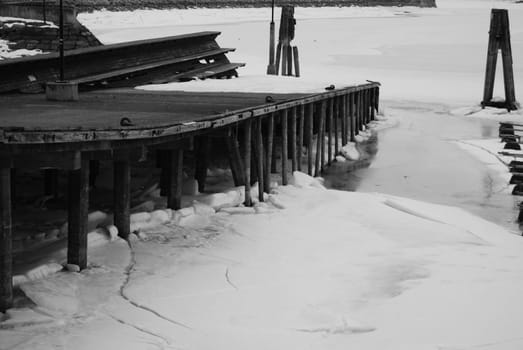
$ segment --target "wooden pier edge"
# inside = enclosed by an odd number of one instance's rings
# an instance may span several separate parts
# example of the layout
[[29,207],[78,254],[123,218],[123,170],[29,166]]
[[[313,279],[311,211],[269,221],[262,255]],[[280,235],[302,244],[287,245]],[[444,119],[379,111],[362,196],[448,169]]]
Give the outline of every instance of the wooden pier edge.
[[[240,152],[236,139],[237,165],[245,187],[245,205],[251,206],[250,183],[253,133],[252,121],[257,120],[254,126],[256,147],[260,200],[263,200],[263,192],[270,190],[270,172],[274,164],[274,134],[277,130],[275,121],[279,113],[282,148],[282,184],[288,184],[289,140],[292,154],[292,170],[300,169],[302,146],[307,148],[307,169],[309,174],[319,176],[325,165],[325,132],[336,132],[335,141],[341,128],[341,142],[352,141],[365,122],[374,119],[379,105],[379,83],[370,83],[220,114],[203,121],[162,127],[140,128],[132,127],[125,130],[85,130],[81,132],[69,130],[50,130],[0,128],[0,156],[2,163],[0,174],[0,215],[0,311],[4,311],[12,305],[13,288],[12,283],[11,172],[28,164],[43,168],[54,168],[68,171],[70,208],[69,214],[68,261],[84,269],[87,265],[87,223],[90,162],[99,159],[96,155],[108,155],[103,159],[112,161],[114,166],[114,221],[120,236],[127,239],[130,233],[130,208],[131,156],[124,156],[137,147],[142,149],[180,142],[195,135],[210,134],[237,127],[243,130],[243,159],[239,158]],[[181,179],[184,151],[179,147],[170,148],[168,180],[168,206],[175,210],[181,206]],[[265,135],[261,118],[266,122]],[[317,143],[313,142],[313,135],[317,134]],[[263,139],[267,138],[267,147],[263,146]],[[288,127],[290,109],[291,131]],[[332,118],[326,126],[327,117]],[[316,159],[312,156],[315,147]]]

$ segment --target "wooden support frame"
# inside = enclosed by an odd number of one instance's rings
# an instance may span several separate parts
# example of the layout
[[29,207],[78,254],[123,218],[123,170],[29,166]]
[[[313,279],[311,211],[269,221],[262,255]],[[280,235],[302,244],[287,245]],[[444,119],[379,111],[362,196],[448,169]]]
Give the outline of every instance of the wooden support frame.
[[244,184],[245,190],[245,200],[244,204],[247,206],[252,206],[251,192],[251,186],[250,182],[251,174],[251,138],[252,120],[248,118],[244,123],[244,172],[245,176],[244,180],[245,186]]
[[324,153],[324,130],[326,114],[326,102],[321,100],[318,114],[319,112],[319,124],[317,138],[316,156],[315,163],[315,168],[314,175],[315,177],[320,176],[322,169],[323,171]]
[[89,201],[89,160],[82,159],[80,169],[68,171],[68,242],[67,259],[68,263],[77,265],[84,270],[87,266],[87,228]]
[[168,164],[166,169],[167,173],[167,207],[171,209],[177,210],[181,208],[181,204],[183,183],[183,165],[184,149],[174,149],[168,151],[169,164]]
[[[518,109],[518,105],[516,101],[515,93],[512,54],[509,23],[508,10],[504,9],[492,9],[491,16],[485,78],[482,106],[486,106],[501,107],[505,108],[509,111]],[[501,103],[492,102],[495,80],[496,68],[498,53],[501,50],[502,55],[505,101]]]
[[281,115],[281,128],[282,150],[282,185],[288,185],[288,173],[287,175],[288,167],[288,113],[287,109],[283,109]]
[[11,191],[11,168],[3,164],[0,170],[0,250],[0,312],[4,312],[12,306],[13,300],[12,267],[12,214]]
[[264,187],[265,183],[264,178],[264,150],[263,141],[262,122],[262,118],[258,117],[255,121],[255,129],[254,127],[255,136],[254,138],[256,155],[257,167],[256,166],[258,181],[258,198],[260,202],[264,202]]
[[297,171],[298,168],[297,163],[297,107],[293,107],[290,111],[291,115],[290,118],[291,122],[290,133],[291,158],[292,162],[292,172]]
[[207,171],[209,166],[209,162],[211,149],[211,138],[207,135],[202,135],[198,137],[197,148],[195,154],[195,178],[198,184],[198,189],[200,193],[205,193],[205,186],[207,175]]
[[116,160],[114,163],[114,184],[113,188],[114,192],[114,201],[113,205],[114,209],[114,223],[118,230],[120,237],[127,239],[130,234],[130,195],[131,173],[130,160]]
[[272,167],[273,155],[274,130],[274,121],[275,117],[273,112],[267,118],[267,137],[266,154],[265,152],[266,158],[264,172],[264,188],[265,192],[270,193],[270,185],[271,175],[270,177]]
[[299,110],[299,127],[298,131],[297,160],[297,164],[298,168],[297,169],[298,171],[302,171],[302,159],[303,149],[304,139],[305,109],[305,105],[298,106]]
[[311,177],[313,174],[313,138],[314,116],[314,104],[312,103],[307,105],[307,124],[306,122],[307,128],[306,138],[307,148],[307,157],[308,173]]
[[227,132],[227,135],[225,136],[225,140],[227,151],[227,155],[229,162],[235,186],[240,186],[244,185],[244,177],[245,179],[243,163],[238,142],[236,128],[230,127]]

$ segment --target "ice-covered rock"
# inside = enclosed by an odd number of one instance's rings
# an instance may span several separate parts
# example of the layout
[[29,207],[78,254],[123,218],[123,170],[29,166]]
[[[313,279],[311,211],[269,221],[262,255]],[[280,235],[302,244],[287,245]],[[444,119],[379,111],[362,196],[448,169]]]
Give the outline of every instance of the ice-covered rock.
[[28,271],[26,274],[27,279],[30,281],[41,279],[48,276],[48,275],[53,274],[63,269],[63,266],[57,263],[49,263],[47,264],[41,265]]
[[228,208],[223,208],[219,211],[225,212],[229,214],[253,214],[256,212],[254,208],[252,207],[226,207]]
[[14,287],[16,287],[20,285],[29,281],[29,279],[24,275],[14,275],[12,278],[12,282]]
[[162,224],[170,221],[171,217],[167,211],[165,210],[156,210],[152,212],[150,216],[150,221],[155,222]]
[[110,225],[106,227],[106,229],[108,233],[111,240],[112,241],[116,240],[118,236],[118,228],[114,225]]
[[206,204],[199,202],[195,200],[194,202],[193,200],[193,206],[194,210],[197,215],[206,216],[210,216],[216,213],[214,208]]
[[147,212],[136,212],[138,213],[131,214],[130,217],[130,222],[131,224],[136,223],[146,222],[150,220],[151,218],[151,213]]
[[282,202],[279,200],[277,196],[271,194],[271,195],[268,196],[268,202],[272,204],[275,207],[279,209],[285,209],[286,207],[286,205]]
[[311,187],[320,188],[324,188],[323,183],[322,184],[323,179],[319,178],[315,178],[310,176],[309,175],[302,172],[296,171],[294,172],[293,173],[293,177],[291,181],[294,186],[302,188]]
[[194,207],[190,206],[192,207],[188,207],[177,210],[177,214],[178,213],[182,216],[180,217],[185,217],[190,216],[195,214],[195,210]]
[[78,265],[74,264],[66,264],[65,266],[66,270],[70,272],[74,272],[76,273],[80,272],[80,267]]
[[341,148],[341,153],[346,159],[351,160],[359,160],[360,158],[360,154],[356,147],[355,143],[351,142],[349,142]]

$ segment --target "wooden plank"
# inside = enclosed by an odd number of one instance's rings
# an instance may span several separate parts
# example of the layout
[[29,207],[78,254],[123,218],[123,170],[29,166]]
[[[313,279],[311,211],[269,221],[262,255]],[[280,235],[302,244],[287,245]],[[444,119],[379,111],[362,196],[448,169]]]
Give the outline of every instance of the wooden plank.
[[287,165],[288,161],[288,110],[283,110],[281,114],[281,128],[282,150],[282,185],[288,185],[288,175],[287,173],[288,169]]
[[314,116],[314,104],[310,103],[312,104],[307,105],[307,131],[306,135],[307,151],[307,155],[308,173],[311,177],[313,174],[313,138]]
[[208,58],[235,51],[235,48],[220,48],[216,49],[208,50],[194,54],[180,57],[165,59],[146,64],[139,65],[97,74],[89,75],[74,79],[72,80],[78,84],[93,83],[91,82],[101,81],[113,78],[117,78],[134,73],[143,72],[165,66],[174,65],[174,64],[198,60]]
[[302,171],[302,157],[303,151],[304,135],[305,113],[305,105],[303,105],[298,107],[299,109],[299,121],[298,142],[298,148],[297,161],[298,171]]
[[170,159],[168,166],[168,172],[167,205],[168,208],[176,210],[181,209],[181,205],[183,182],[183,159],[184,153],[183,149],[172,149],[174,150],[169,150],[168,154]]
[[68,240],[67,259],[68,263],[77,265],[84,270],[87,266],[87,227],[89,203],[89,160],[82,160],[81,168],[77,170],[69,170],[68,175]]
[[266,193],[270,193],[270,179],[271,181],[270,175],[272,167],[273,148],[274,130],[274,115],[273,113],[268,116],[267,135],[266,159],[266,165],[264,169],[265,170],[264,179],[265,184],[264,188]]
[[244,181],[245,185],[245,206],[252,206],[251,193],[250,195],[251,186],[250,182],[251,172],[251,130],[252,128],[251,123],[251,119],[247,119],[244,123],[244,163],[245,171],[244,169],[245,177]]
[[152,82],[155,84],[160,84],[167,83],[180,80],[188,80],[205,79],[225,72],[232,71],[238,68],[245,66],[245,63],[231,63],[215,62],[217,63],[201,65],[196,68],[186,72],[179,73],[172,75],[164,77],[166,78],[156,79]]
[[13,298],[12,271],[12,230],[11,185],[11,169],[4,163],[0,169],[0,249],[0,312],[4,312],[12,306]]
[[262,126],[262,118],[258,117],[256,121],[255,127],[254,129],[256,134],[255,143],[255,147],[257,155],[256,157],[257,161],[258,188],[259,198],[260,203],[264,201],[264,184],[265,186],[264,177],[264,156]]
[[131,171],[130,162],[127,160],[119,160],[114,162],[114,201],[113,205],[114,209],[114,223],[118,230],[120,237],[127,239],[130,234],[130,195]]
[[290,133],[291,158],[292,163],[291,164],[292,168],[292,172],[296,171],[298,167],[297,166],[297,112],[296,107],[295,107],[290,110],[290,118],[291,122]]

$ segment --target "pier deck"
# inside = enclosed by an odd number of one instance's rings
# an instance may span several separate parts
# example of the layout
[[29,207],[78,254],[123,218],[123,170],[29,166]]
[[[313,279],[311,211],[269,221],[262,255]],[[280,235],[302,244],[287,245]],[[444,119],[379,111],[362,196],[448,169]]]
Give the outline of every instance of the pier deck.
[[[43,95],[0,95],[0,313],[12,306],[12,201],[17,198],[13,179],[17,169],[43,170],[45,194],[56,193],[58,171],[67,176],[67,207],[68,213],[67,262],[83,269],[87,266],[87,229],[90,187],[95,183],[100,161],[111,162],[114,174],[113,193],[113,221],[121,237],[127,239],[130,233],[130,209],[131,165],[153,159],[153,167],[161,169],[161,176],[158,180],[162,193],[167,199],[167,208],[180,209],[184,166],[192,167],[199,191],[204,192],[212,139],[220,138],[226,146],[226,153],[235,184],[245,186],[245,205],[252,205],[251,184],[258,183],[259,202],[264,200],[263,194],[270,191],[270,174],[276,171],[275,162],[279,159],[282,185],[288,184],[288,172],[299,170],[318,176],[340,151],[339,145],[353,140],[360,130],[375,117],[379,102],[379,83],[368,83],[312,94],[153,92],[128,89],[108,90],[82,93],[78,102],[48,102]],[[184,152],[191,152],[196,164],[184,164]],[[282,152],[277,158],[274,151]]]

